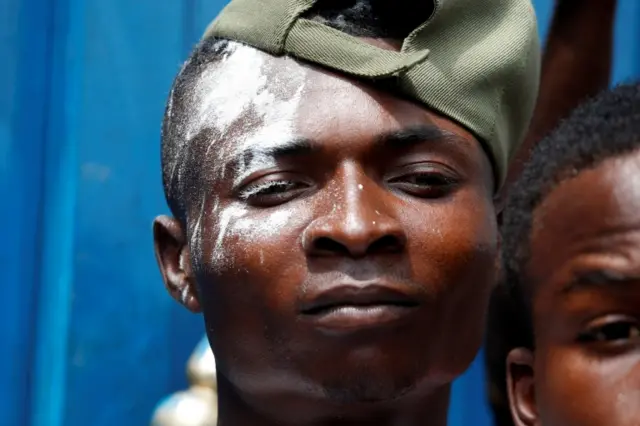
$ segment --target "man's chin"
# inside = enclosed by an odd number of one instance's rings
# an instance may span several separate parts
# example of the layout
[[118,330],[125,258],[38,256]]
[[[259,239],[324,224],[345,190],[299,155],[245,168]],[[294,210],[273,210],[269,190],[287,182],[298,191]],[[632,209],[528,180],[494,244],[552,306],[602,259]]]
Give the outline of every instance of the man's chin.
[[415,387],[416,381],[414,377],[407,376],[393,376],[389,372],[379,371],[370,371],[370,369],[361,367],[353,370],[349,373],[345,374],[328,376],[321,382],[321,386],[325,395],[330,401],[340,404],[354,404],[381,403],[397,399],[408,393]]
[[417,385],[424,383],[429,370],[430,353],[422,347],[416,347],[413,339],[404,338],[400,333],[385,333],[359,338],[329,338],[319,342],[315,339],[302,340],[304,344],[291,348],[291,339],[278,339],[278,345],[272,345],[279,356],[279,369],[288,370],[305,383],[313,398],[322,398],[333,404],[373,403],[396,400],[413,391]]

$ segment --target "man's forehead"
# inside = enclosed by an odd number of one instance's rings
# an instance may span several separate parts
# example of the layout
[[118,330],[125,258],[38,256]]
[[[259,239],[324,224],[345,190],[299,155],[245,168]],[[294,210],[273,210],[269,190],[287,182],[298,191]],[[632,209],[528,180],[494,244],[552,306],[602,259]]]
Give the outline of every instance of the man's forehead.
[[[204,130],[216,135],[215,139],[221,141],[225,140],[241,149],[256,142],[257,137],[262,144],[279,144],[300,136],[312,137],[331,128],[366,127],[367,132],[376,133],[372,122],[384,127],[383,110],[396,109],[400,103],[394,102],[393,107],[383,100],[392,96],[357,82],[313,66],[306,65],[288,57],[276,57],[238,43],[231,42],[229,52],[220,60],[207,67],[196,79],[187,111],[187,140],[192,140]],[[389,115],[414,116],[412,121],[424,121],[424,109],[411,103],[410,114],[398,111],[389,111]]]
[[301,96],[305,83],[307,71],[303,66],[288,58],[276,58],[250,47],[230,41],[228,49],[221,59],[210,64],[197,78],[194,84],[188,108],[188,128],[191,133],[196,133],[206,128],[212,128],[224,134],[242,118],[248,115],[253,116],[252,122],[273,119],[270,114],[281,107],[297,103]]

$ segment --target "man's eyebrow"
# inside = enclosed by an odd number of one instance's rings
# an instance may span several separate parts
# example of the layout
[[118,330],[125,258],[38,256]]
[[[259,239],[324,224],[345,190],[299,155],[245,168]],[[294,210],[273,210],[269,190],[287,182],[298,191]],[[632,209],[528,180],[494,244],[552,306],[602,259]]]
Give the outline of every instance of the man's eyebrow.
[[314,144],[312,140],[304,138],[294,138],[279,143],[265,142],[264,145],[255,145],[242,149],[230,158],[227,163],[232,166],[242,163],[249,163],[253,158],[260,157],[269,157],[277,159],[288,157],[293,157],[307,155],[312,155],[318,152],[321,148],[316,144]]
[[383,133],[377,137],[376,144],[384,148],[398,149],[399,148],[406,148],[416,144],[427,142],[439,142],[452,143],[456,145],[469,143],[467,140],[456,134],[440,128],[432,124],[422,124],[406,127],[401,129]]
[[243,155],[268,155],[276,158],[283,157],[306,155],[317,153],[321,148],[310,139],[304,138],[295,138],[276,144],[253,147],[244,151]]
[[[382,133],[376,137],[375,146],[384,149],[403,149],[418,144],[429,142],[434,142],[450,144],[459,148],[462,143],[468,145],[469,141],[454,133],[440,128],[432,124],[420,124]],[[233,169],[239,165],[248,163],[253,158],[264,156],[276,159],[295,156],[307,156],[316,154],[321,151],[321,146],[309,138],[299,137],[276,143],[265,141],[264,145],[256,144],[243,149],[224,160],[226,167]],[[200,131],[193,140],[211,136],[205,132]]]
[[582,290],[586,290],[594,288],[605,288],[615,286],[634,284],[640,283],[640,275],[636,274],[628,274],[606,269],[592,270],[574,272],[572,280],[565,286],[561,289],[562,293],[570,293]]

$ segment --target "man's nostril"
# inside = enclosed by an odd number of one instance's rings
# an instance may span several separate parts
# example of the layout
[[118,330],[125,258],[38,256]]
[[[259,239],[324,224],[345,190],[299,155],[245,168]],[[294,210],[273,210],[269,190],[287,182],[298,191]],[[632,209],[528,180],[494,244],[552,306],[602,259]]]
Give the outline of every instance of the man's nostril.
[[401,251],[403,245],[401,241],[396,237],[392,235],[386,235],[376,240],[368,247],[367,252],[369,254],[391,253],[395,253]]
[[322,237],[315,240],[313,244],[314,248],[317,253],[327,254],[342,255],[348,255],[349,251],[347,247],[335,240],[327,237]]

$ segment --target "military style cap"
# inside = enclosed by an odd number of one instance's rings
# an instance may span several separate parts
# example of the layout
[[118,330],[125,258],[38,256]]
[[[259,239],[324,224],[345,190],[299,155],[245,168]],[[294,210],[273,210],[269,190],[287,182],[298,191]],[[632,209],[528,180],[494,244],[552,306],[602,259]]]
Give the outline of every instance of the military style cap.
[[322,66],[357,79],[375,82],[394,80],[398,92],[458,122],[476,134],[490,154],[498,181],[503,183],[510,159],[521,142],[527,130],[537,96],[539,80],[540,50],[535,14],[530,0],[434,0],[434,11],[427,21],[410,33],[404,40],[400,52],[382,49],[319,22],[304,18],[305,14],[318,0],[232,0],[206,30],[204,38],[215,36],[241,42],[276,56],[287,55]]

